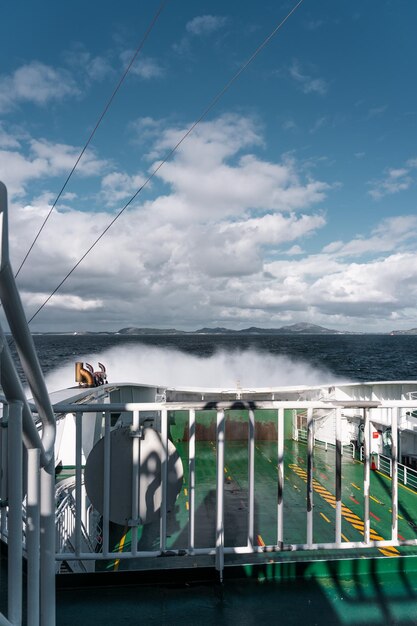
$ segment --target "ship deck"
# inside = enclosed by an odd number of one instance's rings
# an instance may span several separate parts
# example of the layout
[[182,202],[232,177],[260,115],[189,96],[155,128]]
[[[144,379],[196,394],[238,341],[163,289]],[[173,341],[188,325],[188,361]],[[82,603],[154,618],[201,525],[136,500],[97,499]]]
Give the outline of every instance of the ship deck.
[[[246,442],[233,441],[227,443],[225,457],[225,509],[224,526],[226,547],[246,545],[248,530],[248,447]],[[307,444],[287,439],[284,446],[284,544],[288,546],[307,543],[306,504],[307,472]],[[269,441],[257,441],[255,449],[255,543],[259,546],[272,546],[276,544],[277,528],[277,444]],[[199,441],[196,448],[195,499],[195,548],[202,548],[215,543],[216,492],[215,487],[216,465],[216,447],[213,441]],[[313,543],[330,543],[335,541],[335,491],[334,448],[314,447],[313,514]],[[342,460],[342,542],[358,542],[363,540],[364,524],[363,463],[345,453]],[[391,539],[392,508],[391,503],[391,478],[375,469],[371,472],[370,497],[371,540]],[[189,503],[189,484],[186,441],[175,444],[183,460],[184,482],[173,511],[167,516],[167,550],[180,550],[188,547]],[[206,566],[213,563],[213,557],[171,557],[167,558],[115,560],[100,563],[99,569],[109,571],[128,569],[132,570],[169,567],[196,567],[200,564]],[[411,487],[398,483],[398,537],[402,540],[417,539],[417,494]],[[276,559],[282,562],[348,557],[347,550],[331,550],[268,552],[245,557],[247,562],[262,563]],[[417,546],[359,548],[352,554],[358,557],[412,555],[417,553]],[[159,543],[159,520],[138,529],[138,550],[149,550],[157,548]],[[132,529],[112,524],[112,542],[115,551],[130,551]],[[226,555],[225,565],[241,562],[242,556]]]
[[[94,574],[62,574],[57,577],[57,625],[90,624],[98,620],[101,626],[117,624],[186,624],[251,625],[265,620],[287,624],[331,624],[338,625],[417,624],[417,547],[381,548],[349,550],[286,551],[226,558],[223,584],[214,568],[214,557],[183,556],[104,561]],[[248,444],[243,441],[229,441],[225,453],[225,546],[243,545],[246,541],[248,518]],[[277,522],[277,442],[257,440],[255,448],[255,537],[259,546],[276,543]],[[287,438],[284,448],[285,483],[284,494],[284,544],[306,543],[306,479],[307,445]],[[196,546],[207,545],[214,526],[215,506],[216,442],[199,440],[196,447]],[[314,542],[334,542],[335,530],[334,486],[334,449],[314,448]],[[342,541],[360,541],[363,536],[363,464],[345,453],[342,462]],[[175,443],[183,459],[184,481],[174,509],[168,517],[168,548],[179,549],[187,547],[189,518],[188,443],[184,441]],[[371,471],[371,539],[389,539],[391,531],[391,479],[378,471]],[[400,538],[412,539],[417,536],[417,492],[405,485],[399,485],[398,525]],[[159,540],[159,522],[139,530],[138,549],[155,547]],[[131,530],[112,524],[114,550],[130,550]]]
[[[99,620],[102,626],[118,623],[134,624],[189,625],[197,623],[230,626],[238,623],[245,626],[262,623],[356,625],[417,624],[417,549],[401,547],[352,551],[330,551],[268,553],[248,557],[246,563],[225,568],[223,584],[219,582],[211,560],[206,556],[205,567],[189,556],[162,559],[108,562],[102,574],[94,574],[90,579],[62,576],[57,597],[57,625],[65,626],[75,623],[82,625]],[[247,483],[247,443],[234,442],[227,445],[225,469],[225,545],[240,545],[246,535]],[[255,459],[255,529],[258,543],[273,543],[276,535],[276,443],[257,442]],[[287,440],[285,444],[285,542],[306,542],[305,495],[306,491],[305,468],[307,450],[305,444]],[[314,541],[332,541],[334,537],[334,450],[314,449]],[[343,540],[360,540],[363,532],[363,464],[345,454],[342,463]],[[197,543],[203,545],[214,520],[213,482],[216,466],[215,443],[208,441],[199,443],[196,467],[196,525],[200,527]],[[390,478],[377,471],[371,471],[371,537],[389,538],[391,530],[391,493]],[[413,539],[416,534],[417,493],[408,487],[399,485],[399,536]],[[173,549],[186,545],[188,517],[188,476],[186,471],[183,485],[171,523],[169,542]],[[141,534],[139,545],[148,547],[159,538],[156,526]],[[122,534],[124,549],[130,550],[130,530]],[[181,452],[186,461],[186,443]]]

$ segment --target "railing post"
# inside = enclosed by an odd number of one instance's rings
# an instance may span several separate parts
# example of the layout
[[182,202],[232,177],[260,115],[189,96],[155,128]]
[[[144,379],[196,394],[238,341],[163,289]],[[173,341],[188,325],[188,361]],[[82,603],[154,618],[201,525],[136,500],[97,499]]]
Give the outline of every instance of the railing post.
[[8,426],[9,404],[3,404],[3,413],[2,418],[0,421],[0,460],[1,458],[0,474],[0,535],[3,540],[6,528],[7,516],[7,508],[6,510],[7,499],[8,463],[7,464],[8,454]]
[[369,409],[365,408],[363,409],[364,415],[364,469],[364,490],[363,488],[364,496],[364,542],[369,544],[370,536],[370,507],[369,503],[370,489],[370,456],[371,434],[371,424],[369,414]]
[[28,457],[27,487],[26,532],[27,564],[27,620],[28,626],[38,626],[40,614],[40,582],[39,578],[40,564],[40,505],[40,449],[30,449],[27,451]]
[[342,501],[341,503],[342,481],[342,455],[341,432],[341,410],[339,407],[336,411],[336,421],[335,425],[336,445],[335,451],[336,455],[335,472],[335,488],[336,508],[335,513],[336,515],[335,520],[335,539],[337,544],[341,545],[341,529],[342,525],[341,521]]
[[223,410],[217,410],[217,423],[216,427],[217,439],[217,482],[216,519],[216,568],[219,572],[221,582],[223,578],[224,560],[224,456],[225,454],[224,449],[225,443],[224,439],[225,429],[225,414]]
[[195,409],[190,409],[189,414],[189,547],[192,554],[194,552],[195,544],[195,447],[196,443],[195,438]]
[[278,435],[277,448],[277,455],[278,461],[277,468],[277,483],[278,489],[277,512],[277,545],[281,548],[283,547],[284,529],[284,504],[283,500],[284,482],[284,408],[279,408],[277,412],[278,426],[277,431]]
[[307,497],[307,543],[310,548],[313,541],[313,460],[314,438],[313,410],[310,406],[307,411]]
[[21,624],[22,616],[22,535],[23,531],[22,514],[22,463],[23,459],[22,450],[22,413],[23,403],[19,401],[10,401],[9,406],[8,449],[8,501],[9,505],[8,522],[8,618],[11,623],[17,625]]
[[102,552],[104,556],[109,556],[109,527],[110,505],[110,491],[111,469],[111,452],[110,423],[110,413],[106,413],[105,418],[104,441],[104,452],[103,475],[103,510],[102,533]]
[[395,408],[391,410],[391,435],[392,439],[391,452],[391,458],[390,460],[392,471],[392,541],[398,541],[398,421],[399,409]]
[[41,480],[40,484],[41,494],[41,528],[40,551],[40,596],[41,626],[54,626],[56,618],[55,613],[55,530],[55,474],[54,457],[53,457],[46,467],[41,469]]
[[254,467],[255,445],[255,422],[254,411],[251,407],[249,410],[248,437],[248,542],[247,540],[248,547],[253,548],[254,542],[254,505],[255,501],[254,494]]
[[81,549],[81,517],[82,495],[82,421],[82,416],[80,412],[75,413],[76,442],[75,459],[75,500],[76,504],[75,519],[75,551],[77,556],[79,556]]
[[131,496],[132,500],[131,517],[129,524],[131,528],[131,548],[132,556],[136,556],[137,552],[138,536],[139,514],[141,499],[140,471],[141,463],[141,444],[140,421],[140,416],[139,411],[135,410],[133,412],[133,419],[132,432],[133,436],[132,445],[132,489]]
[[166,550],[167,517],[167,491],[168,469],[168,416],[167,409],[162,409],[161,414],[161,436],[162,444],[161,467],[161,506],[160,529],[160,547],[161,551]]

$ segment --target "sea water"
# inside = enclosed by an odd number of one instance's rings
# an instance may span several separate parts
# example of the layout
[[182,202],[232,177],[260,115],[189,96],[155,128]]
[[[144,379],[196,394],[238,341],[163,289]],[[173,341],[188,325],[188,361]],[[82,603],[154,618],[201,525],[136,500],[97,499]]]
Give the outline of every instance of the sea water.
[[164,386],[246,387],[294,385],[311,385],[353,381],[397,380],[417,380],[417,336],[363,335],[197,335],[135,336],[90,334],[66,335],[48,335],[34,336],[42,369],[46,375],[50,391],[74,384],[74,365],[76,361],[87,361],[97,370],[99,361],[106,366],[109,382],[139,382]]

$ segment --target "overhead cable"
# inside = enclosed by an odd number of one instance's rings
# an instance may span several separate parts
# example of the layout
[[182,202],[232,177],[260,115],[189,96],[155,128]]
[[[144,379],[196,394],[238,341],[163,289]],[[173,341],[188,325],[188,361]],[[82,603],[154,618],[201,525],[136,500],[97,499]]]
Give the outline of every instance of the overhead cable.
[[78,267],[86,257],[94,248],[118,219],[148,184],[161,168],[166,163],[195,128],[208,114],[212,110],[219,100],[263,49],[282,27],[291,16],[303,2],[305,0],[299,0],[296,4],[285,17],[271,32],[262,42],[248,59],[216,95],[202,113],[183,135],[179,141],[171,148],[140,187],[119,211],[93,243],[61,281],[27,322],[31,323],[34,319]]
[[94,127],[76,160],[50,209],[36,235],[21,263],[15,275],[17,278],[45,226],[50,216],[61,197],[69,181],[93,138],[102,121],[109,109],[116,95],[123,83],[132,66],[143,47],[157,20],[166,4],[170,0],[164,0],[160,5],[143,36],[128,64],[121,77],[115,87]]

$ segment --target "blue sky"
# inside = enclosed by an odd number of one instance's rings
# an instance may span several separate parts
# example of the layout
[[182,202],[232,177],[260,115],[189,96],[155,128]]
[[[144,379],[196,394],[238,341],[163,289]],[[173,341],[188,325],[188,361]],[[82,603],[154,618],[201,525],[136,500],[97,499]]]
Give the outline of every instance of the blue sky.
[[[238,328],[250,326],[275,327],[302,321],[353,331],[385,331],[416,326],[417,265],[416,260],[417,99],[415,82],[417,5],[412,0],[352,2],[305,0],[296,11],[180,147],[32,323],[33,330],[112,330],[131,325],[194,329],[205,325]],[[296,3],[286,2],[182,2],[171,0],[164,7],[145,44],[17,279],[29,318],[216,95]],[[40,6],[17,2],[7,8],[0,26],[0,178],[9,188],[12,261],[17,269],[134,51],[158,9],[159,2],[44,3]]]

